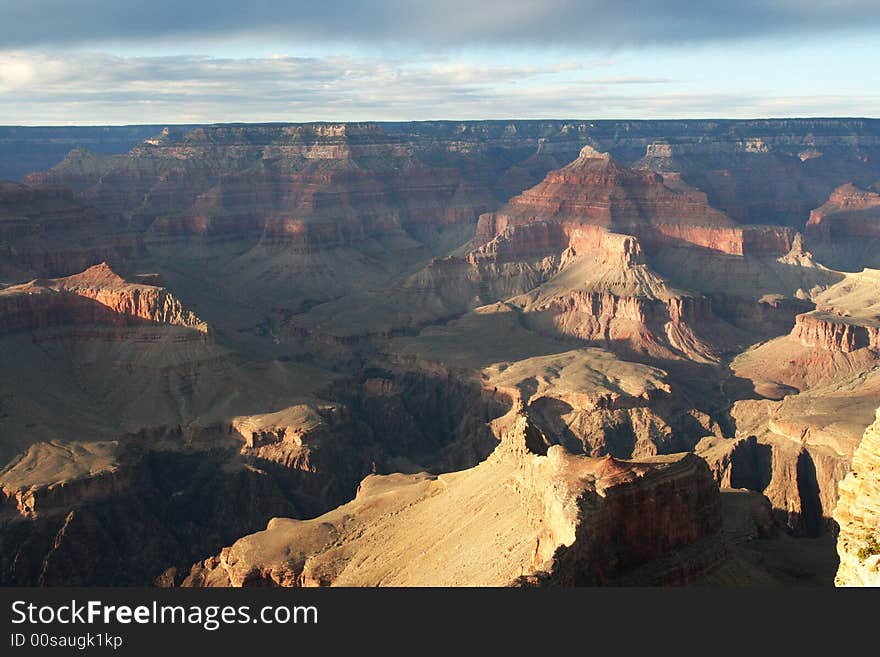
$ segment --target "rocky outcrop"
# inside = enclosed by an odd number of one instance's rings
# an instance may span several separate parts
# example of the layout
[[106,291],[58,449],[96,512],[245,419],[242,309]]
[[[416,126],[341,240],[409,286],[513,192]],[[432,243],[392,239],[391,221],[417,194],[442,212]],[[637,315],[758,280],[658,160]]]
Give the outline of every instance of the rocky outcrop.
[[832,530],[831,512],[837,501],[837,485],[847,472],[849,459],[822,446],[797,443],[778,434],[759,437],[724,438],[712,437],[704,438],[696,447],[696,453],[706,460],[720,486],[746,489],[762,493],[769,500],[776,523],[794,536],[819,537]]
[[[552,257],[548,254],[556,248],[555,275],[526,293],[510,299],[509,303],[522,309],[524,325],[545,334],[617,346],[662,357],[686,356],[690,358],[715,360],[715,348],[697,334],[698,327],[721,324],[712,312],[711,301],[707,298],[673,289],[648,265],[639,238],[611,232],[599,226],[541,221],[508,227],[503,233],[469,254],[469,261],[475,268],[515,261],[517,257]],[[718,338],[729,338],[732,328],[719,328]],[[529,239],[536,235],[541,239]]]
[[648,366],[619,361],[610,352],[597,348],[586,348],[496,365],[486,369],[483,374],[486,388],[511,400],[511,405],[522,410],[544,446],[560,444],[573,453],[596,457],[613,456],[624,460],[692,450],[699,438],[719,430],[710,418],[678,400],[665,372]]
[[33,519],[65,512],[71,507],[125,492],[131,482],[120,470],[117,454],[118,444],[113,442],[94,443],[37,443],[0,471],[0,505],[6,513],[13,512],[26,519]]
[[806,233],[809,238],[821,241],[830,241],[841,238],[880,238],[880,194],[860,189],[850,183],[835,189],[824,204],[811,212],[806,227]]
[[837,551],[840,558],[840,563],[835,581],[836,586],[880,586],[880,412],[878,412],[877,421],[867,429],[862,440],[853,457],[852,472],[839,484],[840,499],[832,515],[840,528],[837,543]]
[[192,312],[183,308],[182,304],[164,288],[127,282],[113,272],[106,263],[100,263],[79,274],[59,279],[38,279],[26,284],[0,290],[0,334],[29,331],[64,325],[82,326],[95,325],[128,326],[144,324],[163,324],[185,327],[201,334],[207,334],[207,325]]
[[798,315],[791,335],[804,346],[820,348],[826,350],[847,353],[866,348],[880,352],[880,322],[872,322],[868,325],[855,319],[820,311],[815,311]]
[[574,291],[567,294],[541,301],[528,307],[527,323],[541,330],[572,337],[589,342],[611,344],[617,343],[626,344],[632,349],[659,356],[671,354],[682,355],[699,360],[716,358],[712,346],[701,339],[693,330],[702,324],[717,322],[711,311],[709,299],[697,297],[677,297],[663,300],[647,298],[643,296],[619,296],[609,292],[587,291]]
[[258,586],[411,585],[610,584],[627,570],[714,535],[720,527],[720,497],[703,462],[693,456],[679,455],[627,462],[574,456],[558,445],[536,454],[527,417],[515,414],[505,417],[508,427],[494,456],[474,468],[453,474],[367,477],[352,502],[311,521],[272,519],[266,530],[241,539],[215,556],[194,566],[184,584],[192,586]]

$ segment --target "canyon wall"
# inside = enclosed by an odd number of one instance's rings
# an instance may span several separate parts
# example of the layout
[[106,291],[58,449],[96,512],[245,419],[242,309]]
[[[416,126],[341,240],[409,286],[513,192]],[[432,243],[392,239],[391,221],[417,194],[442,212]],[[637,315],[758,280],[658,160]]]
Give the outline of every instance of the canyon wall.
[[105,261],[120,263],[140,255],[143,250],[138,235],[118,220],[98,213],[95,209],[77,198],[69,188],[55,185],[28,186],[15,183],[0,183],[0,280],[7,282],[21,282],[36,277],[64,276],[80,272],[92,265]]
[[852,184],[846,184],[835,189],[823,205],[811,211],[806,227],[806,236],[821,241],[829,241],[839,238],[880,238],[880,194],[858,188]]
[[99,156],[76,150],[50,171],[27,177],[30,184],[66,184],[102,212],[125,217],[142,230],[149,230],[153,241],[181,239],[250,240],[308,250],[325,248],[408,231],[423,235],[425,229],[472,222],[490,205],[488,193],[470,184],[457,169],[426,166],[415,157],[412,147],[371,123],[244,126],[216,126],[185,131],[166,130],[122,156]]
[[608,155],[586,145],[575,161],[560,169],[549,172],[541,183],[513,198],[498,211],[482,215],[478,221],[476,239],[478,243],[490,241],[510,227],[537,222],[602,226],[613,231],[635,235],[649,248],[668,246],[694,246],[731,255],[783,255],[792,248],[795,232],[789,228],[773,226],[742,226],[710,206],[704,193],[687,185],[677,176],[662,175],[643,169],[629,169],[618,164]]

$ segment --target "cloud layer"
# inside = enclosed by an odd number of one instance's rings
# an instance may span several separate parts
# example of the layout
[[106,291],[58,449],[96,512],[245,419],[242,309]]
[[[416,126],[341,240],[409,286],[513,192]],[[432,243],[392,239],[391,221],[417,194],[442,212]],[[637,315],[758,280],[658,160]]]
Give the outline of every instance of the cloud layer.
[[158,123],[331,120],[383,120],[558,117],[631,118],[859,114],[880,114],[880,99],[875,92],[855,98],[837,94],[779,95],[708,91],[668,77],[608,75],[615,68],[605,61],[562,61],[544,65],[477,64],[443,58],[410,59],[340,57],[280,57],[241,59],[188,56],[132,57],[79,53],[51,54],[22,51],[0,51],[0,124]]
[[0,0],[0,124],[193,122],[545,117],[644,118],[840,115],[880,116],[879,93],[871,83],[880,51],[880,17],[875,0],[463,0],[330,0],[299,2],[259,0]]
[[876,28],[880,23],[876,0],[579,0],[444,0],[436,3],[419,0],[338,0],[306,1],[248,0],[0,0],[0,49],[47,45],[140,41],[177,38],[214,39],[237,35],[262,35],[290,43],[313,42],[344,42],[382,46],[393,43],[431,49],[464,46],[573,46],[591,48],[703,42],[788,34],[810,35],[845,29],[860,30]]

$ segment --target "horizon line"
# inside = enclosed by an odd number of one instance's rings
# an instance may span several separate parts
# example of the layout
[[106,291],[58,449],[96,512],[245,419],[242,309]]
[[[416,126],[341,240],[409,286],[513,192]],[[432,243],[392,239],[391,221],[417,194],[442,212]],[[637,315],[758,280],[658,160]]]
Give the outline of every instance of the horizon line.
[[627,122],[699,122],[716,121],[720,122],[783,121],[880,121],[880,116],[856,116],[800,115],[798,116],[776,116],[728,117],[708,116],[692,118],[590,118],[586,117],[528,118],[466,118],[458,119],[442,118],[420,119],[374,119],[340,120],[325,119],[286,121],[228,121],[137,123],[86,123],[64,124],[11,124],[0,123],[0,129],[9,128],[113,128],[140,127],[208,127],[241,126],[328,125],[353,124],[403,124],[458,123],[551,122],[599,122],[604,123]]

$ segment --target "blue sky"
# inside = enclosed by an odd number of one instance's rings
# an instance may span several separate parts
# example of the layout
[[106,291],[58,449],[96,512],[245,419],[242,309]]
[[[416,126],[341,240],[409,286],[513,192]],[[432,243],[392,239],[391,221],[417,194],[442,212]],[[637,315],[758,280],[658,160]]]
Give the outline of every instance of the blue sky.
[[262,121],[524,118],[664,118],[802,116],[880,116],[880,18],[876,0],[758,1],[543,0],[417,2],[412,0],[304,3],[151,0],[0,0],[0,92],[0,124],[42,125]]

